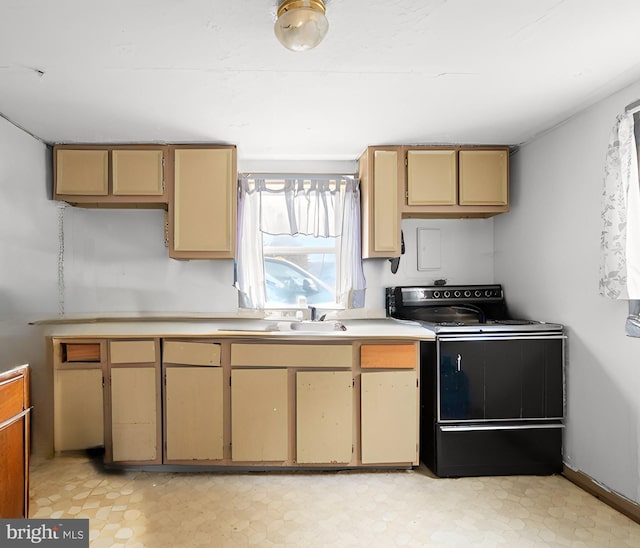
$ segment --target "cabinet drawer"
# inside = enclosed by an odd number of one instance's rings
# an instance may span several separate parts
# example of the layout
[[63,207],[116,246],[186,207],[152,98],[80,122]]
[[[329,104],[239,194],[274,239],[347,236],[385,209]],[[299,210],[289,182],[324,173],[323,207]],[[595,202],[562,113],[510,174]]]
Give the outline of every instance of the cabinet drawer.
[[361,368],[383,368],[406,369],[414,369],[417,365],[417,346],[414,342],[410,344],[363,344],[361,348]]
[[352,348],[350,344],[342,345],[285,344],[231,344],[231,366],[263,366],[270,367],[274,366],[287,367],[352,367]]
[[200,342],[164,341],[163,346],[163,363],[208,366],[220,366],[221,361],[221,348],[219,344]]
[[123,341],[110,341],[110,360],[111,364],[147,363],[156,361],[156,345],[154,339],[149,340]]
[[100,362],[100,343],[62,343],[63,352],[62,361],[65,362]]
[[10,419],[23,411],[24,405],[24,377],[20,377],[0,383],[0,423]]

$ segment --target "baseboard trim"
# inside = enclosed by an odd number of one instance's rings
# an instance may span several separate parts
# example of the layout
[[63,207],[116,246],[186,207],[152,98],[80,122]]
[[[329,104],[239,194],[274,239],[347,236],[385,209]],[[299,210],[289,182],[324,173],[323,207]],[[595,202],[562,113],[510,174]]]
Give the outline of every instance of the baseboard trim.
[[640,505],[614,492],[605,489],[589,476],[583,472],[574,470],[564,465],[563,468],[563,474],[568,480],[608,505],[626,516],[630,519],[640,524]]

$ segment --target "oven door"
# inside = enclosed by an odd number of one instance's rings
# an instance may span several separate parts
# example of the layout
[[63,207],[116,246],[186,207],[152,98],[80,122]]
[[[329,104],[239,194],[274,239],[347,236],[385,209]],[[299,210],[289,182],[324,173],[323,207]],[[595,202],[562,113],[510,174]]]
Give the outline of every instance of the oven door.
[[479,334],[460,336],[439,336],[437,342],[437,421],[442,424],[466,422],[481,423],[492,421],[508,421],[555,420],[562,419],[564,415],[564,375],[563,370],[564,338],[562,334],[531,335],[527,334],[491,335]]

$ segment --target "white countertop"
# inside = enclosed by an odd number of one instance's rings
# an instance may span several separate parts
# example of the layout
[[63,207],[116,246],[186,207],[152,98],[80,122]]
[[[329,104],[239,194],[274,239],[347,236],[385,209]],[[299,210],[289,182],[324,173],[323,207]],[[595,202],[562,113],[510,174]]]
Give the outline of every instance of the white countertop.
[[66,337],[87,337],[184,336],[216,337],[225,338],[280,338],[284,339],[347,338],[404,338],[430,340],[434,338],[434,334],[417,323],[389,318],[369,319],[353,319],[310,323],[284,322],[257,319],[189,316],[167,318],[158,316],[131,318],[81,318],[48,320],[33,323],[47,336]]

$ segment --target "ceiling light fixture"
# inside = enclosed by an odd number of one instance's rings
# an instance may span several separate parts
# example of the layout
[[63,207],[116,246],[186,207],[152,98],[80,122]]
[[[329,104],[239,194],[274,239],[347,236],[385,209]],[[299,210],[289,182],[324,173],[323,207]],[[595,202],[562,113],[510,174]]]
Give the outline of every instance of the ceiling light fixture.
[[314,48],[322,41],[328,30],[329,25],[325,13],[325,5],[323,0],[283,0],[279,6],[277,13],[277,19],[274,26],[276,36],[283,46],[292,51],[303,51]]

